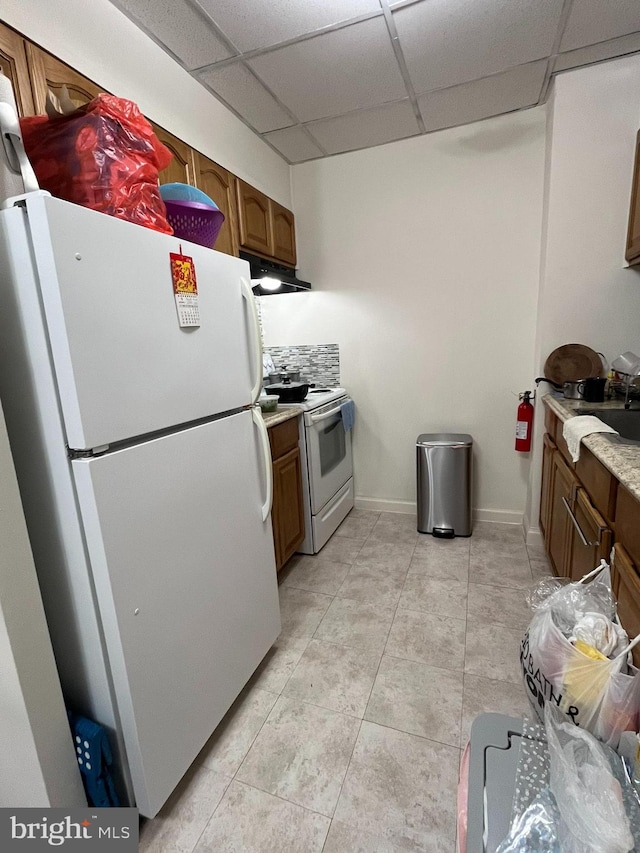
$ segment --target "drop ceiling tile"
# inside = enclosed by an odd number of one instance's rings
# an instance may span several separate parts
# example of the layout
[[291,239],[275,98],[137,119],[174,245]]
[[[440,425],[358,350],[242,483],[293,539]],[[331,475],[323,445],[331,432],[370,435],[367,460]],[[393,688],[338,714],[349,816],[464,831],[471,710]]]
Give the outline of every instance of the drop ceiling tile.
[[330,155],[354,149],[371,147],[417,134],[420,130],[411,105],[408,100],[312,123],[307,128]]
[[117,0],[114,4],[138,22],[170,51],[181,60],[189,70],[227,58],[233,55],[217,36],[204,15],[195,10],[186,0]]
[[563,52],[587,45],[635,32],[640,30],[640,0],[573,0],[571,11],[562,39],[560,48]]
[[323,118],[404,98],[407,94],[383,18],[374,18],[250,59],[248,63],[279,99],[302,121]]
[[322,150],[311,140],[306,132],[301,127],[296,126],[264,134],[264,138],[270,142],[290,163],[295,163],[323,156]]
[[516,68],[501,74],[424,95],[417,99],[427,131],[432,131],[457,125],[469,123],[517,109],[533,105],[538,102],[546,70],[546,61],[543,60]]
[[228,66],[199,73],[198,78],[215,92],[234,109],[254,128],[260,133],[292,125],[294,121],[265,88],[242,63],[234,63]]
[[373,12],[381,13],[380,0],[310,0],[281,0],[275,5],[272,0],[199,0],[200,4],[237,48],[244,52],[273,45],[331,25]]
[[417,94],[473,80],[548,56],[552,50],[562,7],[562,0],[425,0],[393,9],[393,16],[410,76]]
[[557,72],[640,51],[640,32],[581,48],[560,55],[555,59],[554,72]]

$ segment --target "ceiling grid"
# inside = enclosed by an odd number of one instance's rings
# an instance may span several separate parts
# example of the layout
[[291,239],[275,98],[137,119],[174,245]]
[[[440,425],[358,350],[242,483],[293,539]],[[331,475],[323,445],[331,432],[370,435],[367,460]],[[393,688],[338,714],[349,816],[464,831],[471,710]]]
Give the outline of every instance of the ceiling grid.
[[365,148],[534,106],[545,101],[553,73],[640,50],[640,0],[394,0],[281,0],[277,5],[267,0],[111,0],[126,15],[290,164]]

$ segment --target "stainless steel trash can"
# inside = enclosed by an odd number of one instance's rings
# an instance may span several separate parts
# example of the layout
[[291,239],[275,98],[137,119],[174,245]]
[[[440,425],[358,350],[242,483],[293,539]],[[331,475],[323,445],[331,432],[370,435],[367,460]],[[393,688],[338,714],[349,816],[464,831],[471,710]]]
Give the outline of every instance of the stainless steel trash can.
[[471,510],[472,460],[473,439],[469,434],[434,433],[420,435],[417,440],[417,531],[439,537],[470,536],[472,531]]

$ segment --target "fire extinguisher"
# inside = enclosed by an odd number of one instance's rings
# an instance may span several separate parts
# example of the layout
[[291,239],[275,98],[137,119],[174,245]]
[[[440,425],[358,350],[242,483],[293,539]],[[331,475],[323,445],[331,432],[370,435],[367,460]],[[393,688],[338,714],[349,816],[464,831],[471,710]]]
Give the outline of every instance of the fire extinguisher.
[[530,401],[531,395],[531,391],[526,391],[518,396],[521,401],[517,411],[516,435],[515,446],[516,451],[525,452],[529,452],[531,448],[532,427],[534,412],[534,408]]

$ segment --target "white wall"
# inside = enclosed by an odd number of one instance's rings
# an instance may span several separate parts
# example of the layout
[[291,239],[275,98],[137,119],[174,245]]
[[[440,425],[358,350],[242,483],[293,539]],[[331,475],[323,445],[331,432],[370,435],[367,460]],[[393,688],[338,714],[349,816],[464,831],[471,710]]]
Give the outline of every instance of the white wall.
[[540,253],[545,132],[545,107],[292,168],[301,273],[313,283],[312,293],[263,297],[262,306],[266,345],[336,342],[340,345],[342,380],[357,402],[358,419],[354,437],[356,492],[360,504],[410,511],[415,500],[415,439],[420,433],[438,431],[469,432],[474,436],[477,487],[474,502],[483,517],[519,521],[525,506],[530,461],[513,450],[518,391],[531,387]]
[[[624,255],[636,133],[640,124],[640,55],[635,55],[560,74],[555,78],[554,95],[549,104],[549,133],[545,181],[545,222],[536,344],[536,368],[541,371],[548,355],[559,345],[573,342],[586,344],[611,360],[628,349],[640,353],[640,270],[625,266]],[[542,418],[538,418],[528,511],[530,528],[537,528],[540,482]]]
[[10,26],[113,93],[136,102],[145,115],[287,207],[291,207],[289,165],[262,141],[107,0],[3,0],[0,6],[0,17]]
[[0,539],[1,544],[0,586],[0,807],[69,807],[87,805],[77,765],[30,548],[3,415],[0,408]]

